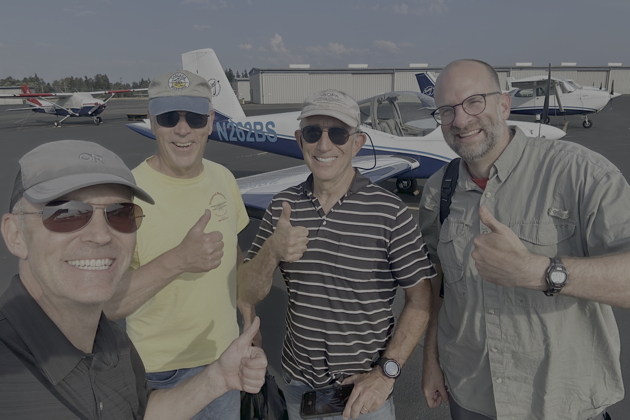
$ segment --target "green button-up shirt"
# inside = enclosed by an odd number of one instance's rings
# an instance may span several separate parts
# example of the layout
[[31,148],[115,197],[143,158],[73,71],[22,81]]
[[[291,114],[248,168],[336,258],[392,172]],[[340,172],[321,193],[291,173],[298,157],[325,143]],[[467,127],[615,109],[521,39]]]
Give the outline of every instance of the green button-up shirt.
[[619,358],[620,344],[617,326],[610,306],[562,295],[549,297],[538,291],[521,288],[507,288],[487,282],[480,278],[471,255],[474,237],[490,230],[479,221],[478,208],[484,204],[498,220],[512,229],[531,252],[547,256],[595,256],[630,249],[630,188],[619,170],[602,156],[570,142],[528,138],[517,128],[513,139],[492,167],[486,189],[482,190],[471,180],[464,162],[460,163],[459,178],[448,216],[440,230],[439,221],[440,188],[444,169],[440,170],[427,181],[420,203],[419,224],[433,261],[441,264],[444,274],[445,294],[439,318],[438,338],[440,359],[452,397],[464,408],[493,418],[510,420],[561,419],[573,420],[591,418],[621,399],[624,392]]

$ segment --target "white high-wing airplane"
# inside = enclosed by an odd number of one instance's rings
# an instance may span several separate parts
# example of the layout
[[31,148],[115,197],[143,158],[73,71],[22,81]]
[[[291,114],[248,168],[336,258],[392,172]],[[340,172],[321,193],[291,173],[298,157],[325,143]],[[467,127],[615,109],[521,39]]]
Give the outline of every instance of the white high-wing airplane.
[[[105,110],[107,103],[116,93],[120,93],[140,91],[147,91],[147,88],[100,91],[92,92],[56,93],[32,93],[26,84],[21,85],[22,94],[1,94],[0,98],[22,98],[28,102],[29,108],[8,109],[7,111],[19,111],[28,110],[39,113],[54,115],[63,118],[53,123],[54,127],[60,127],[62,122],[71,117],[92,117],[95,125],[99,125],[103,119],[99,116]],[[93,95],[111,95],[103,100],[94,98]],[[42,98],[57,98],[56,102],[48,101]]]
[[[370,137],[353,162],[354,166],[358,168],[374,182],[396,177],[399,192],[414,192],[417,188],[416,178],[427,178],[456,156],[444,141],[441,131],[430,114],[435,108],[433,98],[414,92],[389,92],[359,101],[362,121],[361,130]],[[300,112],[294,112],[247,117],[230,86],[221,65],[212,49],[202,49],[182,54],[183,68],[207,79],[213,88],[213,104],[215,111],[214,127],[209,139],[297,158],[303,158],[294,136],[294,131],[299,128],[298,116]],[[273,195],[289,187],[303,182],[311,173],[305,165],[241,178],[237,180],[245,203],[249,207],[265,210]],[[510,121],[509,124],[518,125],[529,136],[556,139],[563,137],[565,133],[557,128],[540,124]],[[150,129],[150,121],[146,120],[140,123],[126,124],[133,130],[148,137],[155,138]]]
[[[570,79],[550,77],[549,111],[545,123],[549,123],[551,115],[583,115],[583,128],[590,128],[593,122],[588,119],[588,114],[601,112],[612,99],[622,94],[614,93],[614,81],[612,82],[610,92],[604,89],[594,87],[582,86]],[[549,75],[541,75],[520,79],[508,78],[509,89],[503,93],[509,93],[512,99],[511,113],[521,115],[535,115],[538,122],[543,112]],[[424,72],[415,75],[422,92],[432,97],[436,78],[432,73]]]

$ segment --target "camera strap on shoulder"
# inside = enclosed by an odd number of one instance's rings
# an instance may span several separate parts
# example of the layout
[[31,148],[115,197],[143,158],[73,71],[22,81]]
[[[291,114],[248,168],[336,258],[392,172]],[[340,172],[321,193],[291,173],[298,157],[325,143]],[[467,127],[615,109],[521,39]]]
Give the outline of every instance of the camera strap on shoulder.
[[[452,197],[455,191],[459,174],[459,165],[461,158],[455,158],[448,163],[442,178],[440,202],[440,229],[445,220],[448,216],[450,212],[450,206],[452,201]],[[442,279],[440,290],[440,297],[444,297],[444,283]]]

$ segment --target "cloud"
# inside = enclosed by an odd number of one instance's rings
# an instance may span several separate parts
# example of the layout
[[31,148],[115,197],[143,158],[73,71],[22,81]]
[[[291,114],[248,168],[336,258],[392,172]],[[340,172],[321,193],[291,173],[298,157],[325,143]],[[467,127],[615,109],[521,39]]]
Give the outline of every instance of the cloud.
[[5,47],[5,45],[1,43],[0,44],[0,48]]
[[374,42],[374,47],[379,50],[388,52],[393,53],[398,53],[401,51],[398,47],[394,42],[382,40],[377,40],[375,41]]
[[208,9],[215,10],[228,7],[225,0],[183,0],[181,4],[196,4]]
[[433,14],[442,14],[448,12],[448,7],[446,4],[446,0],[409,0],[418,5],[416,6],[405,3],[400,4],[396,4],[391,8],[395,14],[401,14],[405,15],[409,14],[418,15],[423,15],[427,12]]
[[243,50],[247,50],[248,51],[253,49],[253,46],[250,44],[240,44],[239,47],[239,49]]
[[394,12],[398,14],[407,14],[409,11],[409,6],[404,3],[403,2],[400,6],[396,4],[395,6],[394,4]]
[[445,0],[430,0],[429,11],[436,14],[440,14],[447,13],[449,10],[445,2]]
[[353,49],[349,48],[346,48],[343,44],[335,43],[332,42],[328,44],[328,50],[333,53],[336,54],[341,54],[353,52]]
[[284,46],[282,37],[278,34],[276,33],[274,37],[270,40],[271,47],[274,52],[282,54],[288,54],[289,50]]
[[193,25],[193,28],[198,31],[201,31],[212,28],[208,25],[195,25],[197,24]]

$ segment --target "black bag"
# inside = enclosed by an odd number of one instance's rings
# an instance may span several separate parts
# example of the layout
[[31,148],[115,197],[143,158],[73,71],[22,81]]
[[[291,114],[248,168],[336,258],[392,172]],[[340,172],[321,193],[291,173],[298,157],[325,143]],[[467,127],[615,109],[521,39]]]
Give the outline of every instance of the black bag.
[[278,387],[274,377],[267,372],[265,376],[265,382],[260,391],[256,394],[252,394],[242,391],[241,394],[241,420],[288,420],[288,414],[284,394]]

